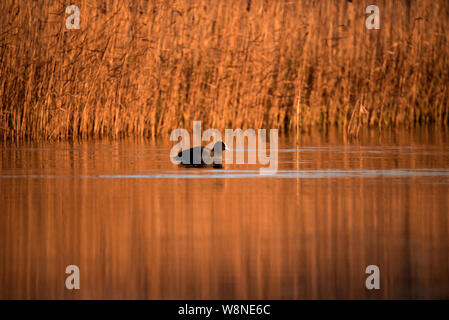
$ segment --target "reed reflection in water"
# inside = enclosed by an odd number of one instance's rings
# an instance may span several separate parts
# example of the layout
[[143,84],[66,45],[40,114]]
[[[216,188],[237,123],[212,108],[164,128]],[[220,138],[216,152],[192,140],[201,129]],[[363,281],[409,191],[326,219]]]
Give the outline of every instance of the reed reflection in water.
[[[446,131],[369,133],[357,143],[345,143],[338,134],[304,136],[299,150],[289,138],[282,140],[278,176],[260,177],[255,166],[235,166],[221,171],[176,168],[169,161],[170,144],[129,140],[113,142],[101,141],[48,144],[6,145],[1,147],[0,204],[0,299],[62,299],[129,299],[265,299],[359,298],[366,299],[391,298],[449,298],[449,139]],[[65,267],[72,264],[79,265],[81,272],[81,290],[65,290]],[[365,290],[365,267],[372,264],[379,265],[381,273],[381,290]]]

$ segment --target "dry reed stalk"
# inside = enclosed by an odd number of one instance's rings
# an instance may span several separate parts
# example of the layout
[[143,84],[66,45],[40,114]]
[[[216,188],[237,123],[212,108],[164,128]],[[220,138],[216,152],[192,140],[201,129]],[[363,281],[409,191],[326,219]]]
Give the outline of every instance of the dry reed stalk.
[[[21,1],[5,0],[0,3],[0,134],[4,140],[43,139],[62,139],[83,137],[166,136],[173,128],[190,127],[192,120],[201,120],[204,127],[225,128],[279,128],[281,132],[308,131],[312,127],[346,126],[351,120],[351,111],[363,92],[370,107],[369,112],[357,125],[375,127],[439,123],[447,126],[449,110],[449,48],[446,30],[449,16],[449,2],[442,0],[433,1],[383,0],[375,1],[381,12],[381,30],[365,30],[365,7],[373,1],[251,1],[250,7],[246,0],[215,1],[197,0],[162,1],[128,0],[76,1],[81,11],[81,30],[66,30],[65,25],[67,1]],[[302,103],[294,108],[296,96]],[[301,127],[298,131],[298,113],[301,118]]]
[[349,137],[351,138],[358,137],[361,128],[363,124],[363,116],[369,113],[364,105],[364,100],[362,97],[362,99],[358,101],[351,115],[351,117],[347,126],[346,131]]

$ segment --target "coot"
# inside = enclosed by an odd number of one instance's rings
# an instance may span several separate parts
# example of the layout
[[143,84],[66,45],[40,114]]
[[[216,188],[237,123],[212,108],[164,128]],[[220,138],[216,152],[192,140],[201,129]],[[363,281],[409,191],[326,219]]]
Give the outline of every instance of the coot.
[[[205,167],[211,165],[215,168],[222,168],[222,151],[228,150],[225,144],[221,141],[214,144],[213,150],[206,147],[196,147],[181,151],[175,158],[178,161],[180,161],[180,165],[187,167]],[[207,162],[211,162],[214,158],[221,161],[216,161],[210,164],[206,163],[203,158],[203,153],[206,152],[205,156],[206,160],[208,155],[211,159]],[[198,163],[194,163],[194,154],[196,154],[196,158]],[[214,163],[219,162],[221,163]]]

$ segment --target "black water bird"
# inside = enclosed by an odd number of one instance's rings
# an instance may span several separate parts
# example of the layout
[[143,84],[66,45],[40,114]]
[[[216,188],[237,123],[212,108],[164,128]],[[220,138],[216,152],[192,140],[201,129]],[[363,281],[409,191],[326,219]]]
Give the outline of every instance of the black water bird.
[[[200,146],[181,151],[178,154],[174,159],[181,162],[179,164],[185,167],[206,167],[211,165],[215,168],[222,168],[222,151],[227,150],[226,144],[220,141],[216,143],[212,149],[205,147]],[[208,158],[209,157],[210,161],[205,162],[204,160]],[[204,152],[205,154],[203,158]]]

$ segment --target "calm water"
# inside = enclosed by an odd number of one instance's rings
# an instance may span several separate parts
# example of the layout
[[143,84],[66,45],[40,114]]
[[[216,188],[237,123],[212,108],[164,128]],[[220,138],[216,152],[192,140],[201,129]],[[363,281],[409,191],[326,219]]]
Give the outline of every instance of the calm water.
[[[337,133],[304,135],[298,149],[294,141],[285,138],[280,141],[279,170],[274,176],[259,176],[258,166],[229,166],[222,170],[177,168],[169,160],[170,145],[165,141],[156,142],[128,140],[4,145],[0,146],[0,298],[139,299],[201,299],[234,298],[269,299],[353,298],[360,299],[409,298],[449,298],[449,133],[444,129],[407,131],[367,132],[356,142],[347,142]],[[81,273],[81,290],[65,290],[65,267],[72,264],[79,265]],[[381,290],[365,290],[365,267],[372,264],[378,265],[381,273]]]

